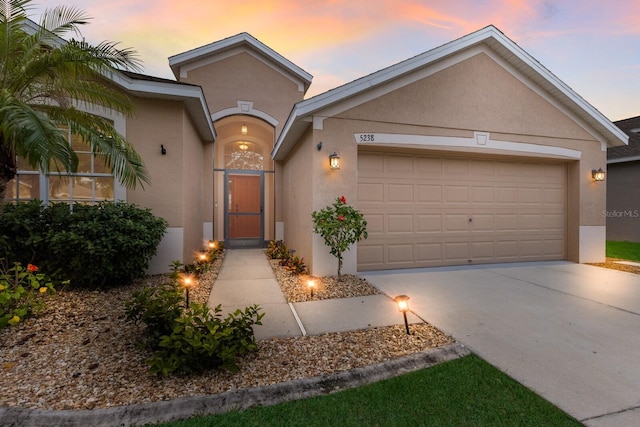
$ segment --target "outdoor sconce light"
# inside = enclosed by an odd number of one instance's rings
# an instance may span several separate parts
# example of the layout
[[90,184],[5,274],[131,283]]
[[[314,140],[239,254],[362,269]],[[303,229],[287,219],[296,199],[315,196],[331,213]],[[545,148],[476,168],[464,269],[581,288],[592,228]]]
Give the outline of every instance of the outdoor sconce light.
[[331,170],[339,170],[340,168],[340,158],[335,151],[333,154],[329,155],[330,166]]
[[309,280],[308,282],[308,286],[310,290],[310,296],[312,299],[314,295],[314,291],[316,284],[317,283],[313,280]]
[[243,135],[247,135],[248,131],[248,129],[246,125],[247,124],[243,124],[241,128],[241,134]]
[[408,300],[410,299],[409,296],[405,295],[399,295],[394,298],[394,300],[397,304],[399,311],[403,313],[403,315],[405,326],[406,332],[408,335],[410,334],[408,322],[407,317],[407,311],[409,311]]
[[195,286],[195,281],[191,275],[183,275],[181,279],[183,287],[185,288],[186,292],[186,306],[188,309],[190,305],[189,302],[189,289],[194,286]]
[[161,144],[161,153],[162,155],[166,155],[167,151],[163,144]]
[[596,181],[604,181],[605,177],[605,171],[602,170],[602,168],[597,169],[599,170],[592,170],[592,178]]

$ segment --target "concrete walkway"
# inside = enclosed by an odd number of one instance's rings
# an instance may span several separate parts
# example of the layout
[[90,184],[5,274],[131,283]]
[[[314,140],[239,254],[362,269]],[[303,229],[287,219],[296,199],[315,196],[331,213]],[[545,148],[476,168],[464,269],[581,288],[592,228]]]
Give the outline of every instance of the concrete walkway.
[[[330,332],[340,332],[374,327],[389,326],[403,323],[403,318],[392,299],[385,295],[377,295],[349,298],[292,303],[288,303],[283,295],[270,265],[262,249],[232,249],[226,251],[222,267],[214,284],[208,304],[211,308],[221,303],[224,314],[256,304],[260,306],[265,314],[262,323],[254,328],[256,339],[261,340],[277,337],[290,337],[308,335],[318,335]],[[410,323],[422,323],[421,319],[409,312],[408,319]]]
[[421,317],[460,341],[478,355],[547,399],[588,426],[640,426],[640,275],[569,262],[509,264],[372,273],[363,275],[375,286],[390,295],[405,293],[411,297],[411,308]]

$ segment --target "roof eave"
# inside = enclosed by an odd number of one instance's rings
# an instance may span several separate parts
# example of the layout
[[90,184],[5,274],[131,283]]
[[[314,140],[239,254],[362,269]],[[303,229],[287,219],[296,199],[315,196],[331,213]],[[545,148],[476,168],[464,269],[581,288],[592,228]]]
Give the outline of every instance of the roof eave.
[[202,139],[208,142],[214,142],[217,137],[216,132],[208,113],[209,109],[203,92],[201,87],[193,85],[185,85],[178,83],[162,82],[140,79],[133,79],[123,74],[116,71],[109,79],[124,90],[142,97],[149,98],[167,99],[185,102],[184,103],[192,118]]
[[579,95],[494,26],[489,26],[468,35],[357,80],[304,101],[297,104],[287,121],[273,151],[273,158],[277,160],[285,157],[300,135],[290,133],[297,127],[288,122],[296,121],[376,86],[400,77],[417,69],[429,65],[474,46],[485,43],[518,69],[525,70],[528,77],[536,80],[546,90],[560,94],[559,101],[566,105],[579,117],[599,134],[608,147],[628,144],[628,136]]

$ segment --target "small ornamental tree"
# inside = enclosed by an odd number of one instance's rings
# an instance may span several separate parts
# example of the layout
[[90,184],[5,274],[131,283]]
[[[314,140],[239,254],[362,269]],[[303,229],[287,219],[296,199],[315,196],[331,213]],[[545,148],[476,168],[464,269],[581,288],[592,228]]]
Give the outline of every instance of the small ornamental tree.
[[341,272],[343,261],[343,254],[345,250],[349,250],[351,245],[368,236],[366,229],[367,223],[361,213],[346,203],[345,196],[340,196],[332,205],[318,211],[314,211],[311,215],[313,220],[313,232],[322,236],[326,245],[330,248],[330,253],[338,259],[338,280],[342,281]]

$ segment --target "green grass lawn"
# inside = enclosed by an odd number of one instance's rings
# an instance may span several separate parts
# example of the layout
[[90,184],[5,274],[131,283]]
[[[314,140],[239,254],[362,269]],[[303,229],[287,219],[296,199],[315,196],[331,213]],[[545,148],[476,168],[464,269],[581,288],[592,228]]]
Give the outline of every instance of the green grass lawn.
[[363,387],[347,390],[334,394],[214,416],[194,419],[162,425],[174,427],[237,426],[457,426],[580,426],[580,423],[550,403],[476,356],[472,355],[456,360]]
[[606,241],[606,256],[609,257],[622,259],[627,260],[636,261],[640,261],[640,243],[636,242],[622,241]]

